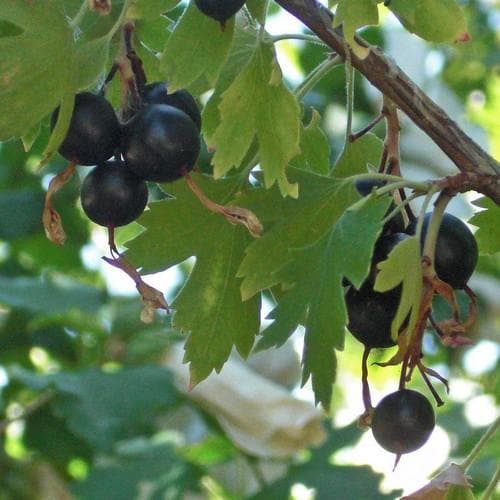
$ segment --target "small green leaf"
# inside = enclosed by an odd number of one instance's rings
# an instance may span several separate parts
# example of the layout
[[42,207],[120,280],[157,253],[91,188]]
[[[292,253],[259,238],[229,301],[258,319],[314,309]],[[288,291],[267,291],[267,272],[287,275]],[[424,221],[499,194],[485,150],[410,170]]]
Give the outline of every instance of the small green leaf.
[[467,31],[467,22],[464,13],[462,9],[455,0],[392,0],[388,6],[407,30],[415,34],[428,41],[441,43],[463,41],[468,38]]
[[478,227],[475,237],[478,243],[479,250],[481,254],[492,255],[500,251],[500,208],[495,202],[488,198],[484,197],[473,202],[475,206],[487,209],[475,214],[469,221],[470,224]]
[[368,55],[369,49],[362,47],[353,39],[357,29],[367,25],[374,25],[378,24],[378,8],[376,3],[372,0],[340,0],[337,8],[335,12],[334,27],[340,26],[342,24],[344,36],[346,40],[358,57],[363,58]]
[[374,288],[376,291],[385,292],[394,288],[402,284],[401,300],[395,317],[392,322],[391,329],[392,338],[396,341],[400,327],[405,321],[409,313],[411,312],[408,331],[411,332],[417,322],[422,290],[423,277],[421,263],[421,253],[420,240],[416,237],[409,237],[398,244],[390,253],[388,259],[378,264],[379,272],[377,276]]
[[300,109],[296,99],[283,83],[281,72],[275,56],[273,44],[261,43],[257,46],[252,58],[224,93],[220,105],[221,121],[209,145],[216,150],[213,160],[215,177],[221,177],[232,169],[239,167],[254,140],[258,141],[260,163],[264,172],[264,179],[267,189],[277,182],[283,196],[289,195],[293,197],[298,197],[298,185],[288,182],[285,171],[290,160],[300,153],[299,143],[300,137]]
[[234,31],[234,20],[227,20],[224,32],[220,29],[220,24],[199,11],[192,1],[176,24],[173,31],[169,37],[160,61],[160,68],[169,84],[170,92],[182,88],[187,88],[196,82],[202,77],[206,78],[209,85],[214,84],[221,68],[229,53]]
[[383,148],[383,142],[378,137],[371,133],[367,133],[356,141],[347,143],[339,158],[336,163],[332,172],[332,176],[340,178],[367,172],[367,165],[378,165]]

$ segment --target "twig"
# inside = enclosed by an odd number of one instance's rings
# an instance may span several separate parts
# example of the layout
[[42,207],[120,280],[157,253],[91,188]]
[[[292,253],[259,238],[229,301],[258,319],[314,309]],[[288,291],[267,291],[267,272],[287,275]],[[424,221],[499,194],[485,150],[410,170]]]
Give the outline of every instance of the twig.
[[[500,204],[500,164],[476,143],[391,60],[385,56],[381,50],[370,45],[369,55],[363,59],[351,51],[352,65],[358,70],[378,89],[391,100],[420,128],[426,133],[455,164],[460,170],[480,176],[483,180],[475,184],[475,189]],[[276,0],[278,4],[298,19],[324,42],[343,58],[345,57],[346,45],[341,29],[332,27],[332,13],[316,0]],[[369,46],[363,39],[356,37],[356,41],[363,46]]]

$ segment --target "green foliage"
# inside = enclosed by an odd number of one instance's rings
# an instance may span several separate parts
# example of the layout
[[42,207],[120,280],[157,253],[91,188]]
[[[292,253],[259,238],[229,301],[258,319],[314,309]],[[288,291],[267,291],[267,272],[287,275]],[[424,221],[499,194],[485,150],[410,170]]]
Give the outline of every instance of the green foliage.
[[475,214],[469,221],[471,224],[478,227],[475,237],[478,243],[479,250],[481,254],[489,254],[491,255],[500,252],[500,228],[498,224],[500,213],[499,207],[491,200],[487,198],[482,198],[474,202],[475,206],[485,209],[487,209]]
[[[37,465],[42,464],[62,492],[84,499],[186,498],[190,493],[242,499],[249,491],[216,479],[227,464],[266,464],[242,451],[222,430],[208,403],[192,399],[198,389],[181,398],[165,365],[170,344],[182,339],[193,386],[222,368],[234,350],[245,359],[251,352],[280,346],[303,326],[302,383],[311,379],[315,401],[333,411],[350,390],[334,383],[339,372],[358,377],[360,351],[345,336],[344,278],[358,288],[368,276],[374,247],[393,199],[389,194],[360,197],[354,186],[355,176],[378,170],[385,142],[373,132],[347,142],[342,127],[345,102],[344,70],[341,63],[319,81],[314,81],[315,68],[332,56],[322,43],[279,44],[295,66],[294,78],[284,73],[265,19],[280,8],[264,0],[248,0],[241,13],[222,28],[190,3],[173,0],[115,0],[109,16],[88,9],[86,0],[0,0],[0,141],[0,159],[0,429],[5,432],[0,453],[0,498],[11,499],[53,498],[39,485],[49,483],[33,476]],[[83,167],[53,201],[63,220],[68,237],[65,247],[56,247],[45,238],[40,221],[46,182],[66,164],[56,155],[41,173],[34,166],[57,150],[69,123],[76,91],[99,89],[114,60],[125,61],[121,26],[125,20],[134,22],[133,43],[149,81],[165,80],[170,91],[187,87],[202,105],[204,150],[193,178],[211,201],[251,209],[265,227],[261,238],[253,239],[245,228],[205,209],[183,180],[152,188],[149,207],[135,226],[117,233],[117,244],[127,241],[127,258],[145,275],[178,266],[179,282],[163,284],[173,298],[173,317],[158,316],[151,326],[139,321],[141,306],[137,297],[117,297],[105,290],[116,275],[103,277],[98,269],[100,233],[83,217],[78,201],[81,177],[89,171]],[[475,88],[486,91],[486,106],[470,114],[496,138],[498,79],[491,74],[495,65],[494,34],[474,1],[463,11],[456,0],[390,0],[388,6],[408,31],[434,43],[452,42],[484,31],[486,41],[444,51],[447,81],[465,100]],[[400,492],[379,493],[381,477],[365,466],[337,465],[335,452],[355,445],[361,434],[355,426],[335,430],[328,421],[328,440],[319,448],[279,461],[283,475],[259,487],[253,498],[287,499],[297,481],[316,491],[316,498],[391,498]],[[422,282],[418,239],[411,237],[395,248],[387,261],[380,264],[375,288],[386,290],[402,285],[402,299],[393,326],[393,336],[411,311],[410,326],[415,322]],[[485,197],[474,204],[485,210],[472,217],[481,253],[479,271],[493,282],[500,277],[498,207]],[[335,26],[342,26],[345,37],[360,58],[369,54],[353,41],[360,28],[378,24],[381,1],[329,1],[336,9]],[[450,433],[454,455],[467,455],[483,430],[471,427],[460,408],[447,402],[439,423]],[[451,353],[426,334],[426,362],[451,365],[452,371],[468,376],[459,349]],[[355,76],[353,125],[360,128],[373,118],[373,104],[362,77]],[[478,478],[474,493],[485,489],[498,446],[492,441],[471,473]],[[475,332],[479,344],[495,320],[481,290],[478,294],[481,320]],[[114,77],[106,95],[117,109],[123,102],[123,72]],[[499,399],[494,371],[475,378],[484,391]],[[375,25],[361,33],[372,43],[383,47],[383,31]],[[260,329],[261,297],[271,300],[268,322]],[[48,133],[48,117],[57,106],[61,106],[55,133]],[[313,88],[302,98],[297,78],[310,74],[304,82]],[[475,30],[468,30],[463,12],[473,15]],[[486,71],[461,71],[481,63]],[[377,374],[378,382],[390,375]]]
[[422,270],[420,264],[420,242],[418,237],[410,237],[398,244],[392,251],[387,260],[378,264],[380,272],[377,277],[374,289],[383,293],[400,285],[402,286],[401,297],[399,307],[391,327],[391,333],[394,340],[397,339],[398,333],[401,326],[405,321],[411,311],[410,320],[408,326],[408,332],[412,330],[418,318],[418,312],[422,288]]
[[104,452],[109,451],[115,442],[127,436],[128,429],[139,423],[150,424],[152,415],[160,410],[172,407],[179,399],[173,386],[172,377],[167,370],[152,366],[142,366],[109,373],[94,369],[76,372],[42,376],[33,374],[21,369],[14,369],[9,373],[12,379],[18,381],[35,390],[54,389],[57,395],[49,404],[55,416],[64,420],[71,431],[95,449]]
[[467,34],[467,23],[463,12],[461,8],[455,0],[391,0],[389,7],[398,18],[407,30],[415,34],[428,41],[441,43],[463,41],[463,37]]
[[[380,222],[390,202],[389,198],[385,197],[380,199],[372,198],[363,201],[358,207],[346,210],[337,221],[330,215],[334,223],[315,244],[302,248],[295,248],[291,251],[290,261],[275,273],[288,288],[293,285],[281,299],[277,307],[269,316],[274,319],[274,323],[263,332],[264,338],[259,344],[260,348],[283,344],[301,322],[305,324],[305,332],[303,385],[311,375],[316,399],[327,409],[330,405],[336,369],[334,349],[344,349],[344,331],[347,319],[343,297],[342,278],[347,277],[355,286],[360,286],[368,273],[368,268],[374,243],[381,230]],[[337,191],[346,193],[350,190],[348,185],[342,183]],[[354,256],[349,252],[353,245],[358,249]],[[336,202],[341,206],[341,200],[336,197]]]
[[364,57],[368,56],[368,51],[364,48],[360,46],[355,42],[354,37],[357,29],[366,25],[374,24],[378,24],[378,9],[376,0],[363,0],[355,2],[348,0],[340,0],[335,13],[334,26],[338,26],[342,25],[344,35],[347,41],[351,46],[357,55]]
[[173,446],[166,444],[157,444],[145,442],[139,442],[130,444],[112,463],[103,464],[95,468],[83,482],[75,485],[73,491],[77,498],[101,500],[135,500],[147,491],[151,498],[164,498],[169,500],[184,499],[187,491],[197,491],[196,484],[199,479],[200,474],[196,469],[180,459],[176,454]]
[[[190,363],[192,383],[196,383],[207,377],[212,370],[220,371],[234,344],[244,358],[248,355],[258,332],[260,301],[258,297],[242,303],[240,295],[240,281],[236,277],[237,270],[250,239],[243,227],[229,225],[226,220],[206,210],[184,182],[180,181],[163,187],[174,197],[152,204],[139,221],[146,229],[139,237],[128,243],[128,254],[132,261],[142,266],[144,273],[156,272],[182,262],[193,255],[197,257],[196,263],[188,281],[173,304],[175,312],[173,322],[176,328],[191,333],[186,345],[185,361]],[[212,199],[220,202],[240,205],[248,202],[247,197],[251,200],[253,195],[251,188],[246,196],[238,193],[241,179],[237,178],[217,181],[195,176],[205,193]]]
[[220,69],[226,58],[232,42],[234,21],[228,21],[225,30],[221,31],[218,23],[202,14],[193,2],[185,11],[176,24],[172,33],[168,39],[160,60],[160,69],[169,83],[169,90],[174,91],[180,88],[188,88],[193,87],[199,91],[197,84],[204,90],[210,88],[215,82]]
[[209,143],[216,151],[213,160],[215,178],[220,177],[241,164],[254,140],[257,139],[260,162],[264,172],[264,179],[267,189],[277,182],[283,195],[298,196],[298,186],[287,181],[285,170],[288,162],[299,153],[299,128],[300,124],[299,107],[295,98],[283,84],[281,71],[276,61],[273,44],[259,43],[250,60],[223,95],[220,105],[221,121]]

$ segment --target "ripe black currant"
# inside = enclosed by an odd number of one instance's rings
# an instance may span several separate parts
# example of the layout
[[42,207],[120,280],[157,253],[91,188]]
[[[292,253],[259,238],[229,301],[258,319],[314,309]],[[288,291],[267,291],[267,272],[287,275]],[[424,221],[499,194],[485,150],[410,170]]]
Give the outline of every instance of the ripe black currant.
[[374,410],[371,424],[373,435],[378,444],[388,451],[401,455],[417,450],[426,443],[435,426],[435,416],[432,406],[425,396],[414,390],[404,389],[385,396],[379,403]]
[[[461,289],[465,287],[476,266],[478,258],[478,247],[474,236],[465,223],[458,218],[445,212],[442,219],[438,234],[435,251],[435,260],[434,264],[437,276],[443,281],[447,283],[455,289]],[[421,237],[421,244],[424,245],[428,227],[431,219],[432,213],[425,214]],[[408,231],[410,234],[414,234],[416,227],[416,222],[409,226]]]
[[245,0],[195,0],[195,3],[201,12],[210,17],[222,23],[223,23],[237,13],[241,9],[245,2]]
[[142,96],[143,102],[148,105],[157,104],[163,104],[175,107],[186,113],[194,122],[199,131],[201,128],[201,115],[195,99],[193,97],[188,91],[181,89],[169,94],[166,84],[162,82],[156,82],[144,86]]
[[110,161],[96,167],[85,177],[81,189],[81,202],[83,210],[92,221],[104,227],[117,227],[125,225],[133,221],[143,212],[148,200],[148,191],[146,182],[138,178],[126,168],[122,161]]
[[[76,95],[73,113],[67,134],[59,149],[60,154],[65,158],[81,165],[95,165],[103,162],[110,158],[119,147],[121,138],[121,131],[119,122],[111,105],[103,96],[88,92],[84,92]],[[55,126],[59,112],[59,107],[51,115],[51,129]]]
[[181,177],[191,170],[198,157],[200,149],[200,142],[199,133],[194,122],[186,113],[172,106],[161,104],[155,104],[142,109],[124,128],[123,153],[127,167],[140,178],[150,181],[159,182],[171,182]]
[[399,287],[384,293],[374,291],[371,283],[367,281],[358,291],[352,285],[348,290],[345,296],[346,305],[348,316],[348,323],[347,328],[355,338],[367,347],[372,348],[386,348],[395,345],[391,335],[391,325],[396,313],[399,304],[401,291]]

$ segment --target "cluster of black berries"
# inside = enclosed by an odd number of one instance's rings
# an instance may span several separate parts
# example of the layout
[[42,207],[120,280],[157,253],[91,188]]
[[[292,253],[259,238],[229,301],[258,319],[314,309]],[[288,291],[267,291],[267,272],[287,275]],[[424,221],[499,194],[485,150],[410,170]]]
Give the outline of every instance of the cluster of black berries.
[[[187,91],[183,90],[168,94],[165,83],[152,83],[143,87],[140,96],[141,106],[126,123],[120,124],[112,106],[103,95],[84,92],[76,95],[73,113],[67,134],[59,150],[61,155],[75,164],[95,166],[85,178],[81,190],[81,203],[86,215],[94,222],[109,229],[125,225],[136,219],[142,212],[147,204],[148,192],[146,181],[161,182],[172,182],[191,171],[199,155],[201,118],[196,102]],[[52,128],[56,122],[59,109],[52,114]]]
[[[376,244],[371,264],[371,273],[359,290],[348,284],[345,299],[348,315],[348,329],[356,339],[365,346],[365,355],[363,361],[363,373],[367,375],[366,358],[371,348],[387,348],[395,345],[391,332],[391,325],[397,311],[401,296],[401,286],[384,293],[373,290],[378,264],[386,259],[397,244],[415,233],[417,221],[412,221],[406,228],[400,212],[384,226],[382,234]],[[418,392],[403,388],[384,397],[375,408],[370,412],[370,402],[367,380],[363,380],[366,410],[371,413],[369,420],[374,437],[383,448],[400,456],[420,448],[428,439],[435,425],[435,419],[433,409],[428,399]],[[445,213],[439,228],[435,250],[434,265],[437,277],[454,289],[467,289],[467,283],[475,268],[478,257],[478,248],[474,236],[466,225],[457,217]],[[356,188],[361,195],[366,196],[374,189],[381,187],[384,182],[376,181],[356,182]],[[423,247],[432,213],[426,213],[421,235],[421,243]]]

